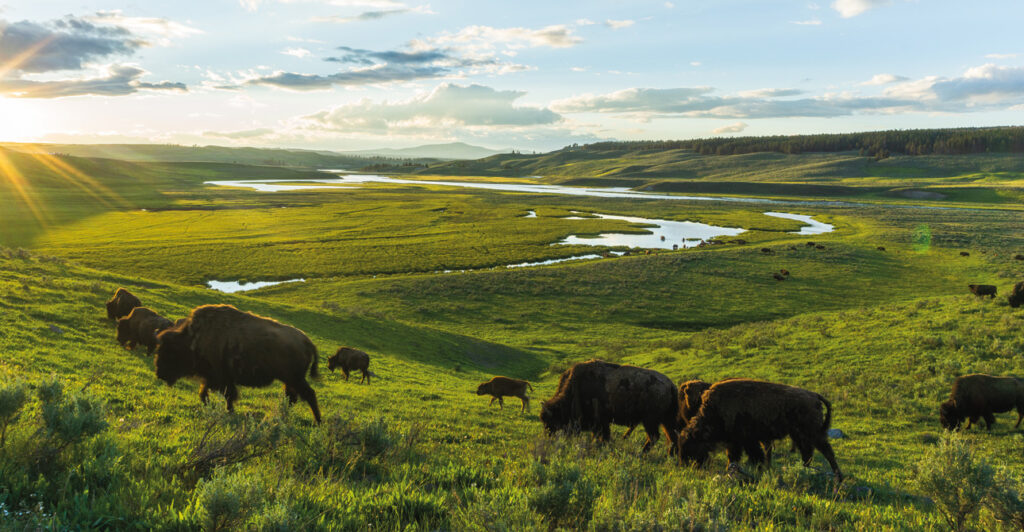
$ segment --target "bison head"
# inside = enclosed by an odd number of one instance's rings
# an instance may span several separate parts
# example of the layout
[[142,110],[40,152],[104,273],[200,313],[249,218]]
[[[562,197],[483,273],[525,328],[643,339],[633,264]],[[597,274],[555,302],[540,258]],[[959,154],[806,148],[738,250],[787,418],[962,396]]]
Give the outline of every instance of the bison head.
[[154,360],[157,378],[164,381],[171,387],[180,377],[194,375],[196,370],[196,354],[191,347],[191,335],[186,327],[175,327],[165,330],[157,335],[158,344]]
[[703,464],[708,460],[710,453],[714,450],[715,444],[709,441],[691,425],[680,433],[678,441],[678,449],[680,460],[684,462]]
[[116,303],[113,301],[106,302],[107,318],[111,320],[115,320],[115,315]]
[[491,382],[484,382],[479,385],[476,392],[476,395],[483,395],[491,393]]
[[130,339],[131,326],[130,321],[127,317],[117,320],[117,333],[116,338],[118,343],[123,346],[126,346]]
[[952,400],[948,400],[940,405],[939,414],[941,426],[948,430],[957,430],[965,417],[960,413],[955,404]]
[[333,372],[337,368],[342,366],[342,363],[340,359],[340,353],[337,353],[328,358],[328,369]]
[[553,434],[558,431],[566,428],[570,423],[569,416],[564,404],[557,401],[546,401],[541,407],[540,418],[548,434]]

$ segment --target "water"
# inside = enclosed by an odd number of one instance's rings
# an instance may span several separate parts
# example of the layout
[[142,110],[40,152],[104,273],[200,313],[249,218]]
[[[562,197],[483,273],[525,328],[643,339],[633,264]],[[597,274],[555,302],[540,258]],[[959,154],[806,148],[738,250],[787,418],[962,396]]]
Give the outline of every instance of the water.
[[299,278],[282,281],[259,281],[249,282],[221,281],[211,280],[206,283],[208,288],[225,293],[233,293],[254,290],[264,287],[293,282],[305,282],[304,278]]
[[526,215],[522,216],[524,217],[527,218],[536,218],[537,216],[536,212],[533,210],[528,210]]
[[765,215],[775,217],[796,220],[806,223],[799,231],[794,231],[790,233],[804,235],[813,235],[827,233],[833,231],[835,226],[814,220],[812,216],[778,212],[764,212]]
[[567,244],[599,246],[625,246],[633,248],[656,249],[668,249],[696,247],[703,240],[724,236],[736,236],[746,231],[740,228],[719,227],[701,223],[685,221],[683,222],[667,220],[600,214],[593,214],[600,219],[622,220],[635,224],[642,224],[655,227],[645,227],[650,233],[643,234],[623,233],[603,233],[595,237],[582,237],[571,235],[555,244]]
[[[546,265],[572,261],[596,259],[603,258],[603,256],[598,254],[586,254],[588,255],[573,256],[571,257],[532,262],[528,262],[505,265],[506,268],[513,268],[530,267]],[[620,256],[624,254],[624,252],[616,251],[611,251],[610,255]]]

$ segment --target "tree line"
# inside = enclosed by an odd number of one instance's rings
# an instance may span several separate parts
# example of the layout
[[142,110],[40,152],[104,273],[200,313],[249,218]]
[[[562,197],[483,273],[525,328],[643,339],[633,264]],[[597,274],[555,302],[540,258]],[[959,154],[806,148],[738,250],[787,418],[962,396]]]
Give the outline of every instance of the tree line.
[[594,151],[615,150],[638,151],[662,151],[676,149],[692,150],[703,155],[731,155],[764,152],[795,154],[810,152],[857,152],[861,155],[883,158],[893,155],[952,155],[990,153],[1024,153],[1024,127],[993,127],[987,128],[927,129],[919,130],[895,130],[853,133],[725,138],[721,137],[684,140],[600,142],[580,146],[575,144],[562,149],[568,151]]

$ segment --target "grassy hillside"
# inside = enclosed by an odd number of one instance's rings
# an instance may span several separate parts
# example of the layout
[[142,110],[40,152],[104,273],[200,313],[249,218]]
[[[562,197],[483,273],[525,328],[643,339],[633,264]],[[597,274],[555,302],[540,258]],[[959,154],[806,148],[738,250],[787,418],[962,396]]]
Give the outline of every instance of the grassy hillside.
[[[544,356],[394,322],[376,313],[289,306],[114,275],[5,251],[0,256],[0,286],[4,294],[0,325],[8,334],[2,338],[4,388],[20,382],[33,386],[21,418],[11,425],[0,458],[3,486],[0,507],[14,526],[78,527],[93,526],[160,528],[276,527],[326,529],[424,527],[470,529],[554,527],[660,527],[942,529],[942,516],[915,487],[915,466],[940,436],[934,412],[954,375],[974,371],[1021,373],[1023,311],[961,295],[804,316],[699,333],[625,360],[663,371],[675,380],[745,375],[804,385],[828,395],[836,405],[835,426],[850,436],[834,443],[841,465],[851,478],[836,494],[825,475],[799,466],[797,457],[780,450],[776,466],[753,483],[723,475],[725,459],[718,455],[706,469],[682,468],[664,456],[662,446],[641,458],[637,439],[596,446],[585,439],[544,438],[535,414],[486,408],[486,399],[471,394],[475,384],[495,371],[535,379]],[[370,350],[378,380],[364,387],[329,373],[314,383],[327,421],[316,428],[303,404],[282,411],[280,389],[243,389],[238,414],[226,417],[220,399],[202,409],[191,381],[169,388],[153,378],[150,358],[116,347],[111,325],[103,320],[102,302],[116,286],[128,286],[147,304],[173,317],[195,304],[226,301],[303,328],[324,353],[343,342]],[[66,445],[58,432],[39,441],[36,427],[45,426],[44,399],[53,395],[53,378],[80,407],[62,415],[84,417],[82,404],[102,404],[104,426]],[[1015,457],[1020,437],[1008,428],[1011,416],[1003,416],[993,434],[972,433],[966,437],[976,456],[1019,477],[1023,471]],[[549,396],[555,383],[549,378],[535,384],[537,399]],[[992,512],[984,511],[977,526],[997,527]]]

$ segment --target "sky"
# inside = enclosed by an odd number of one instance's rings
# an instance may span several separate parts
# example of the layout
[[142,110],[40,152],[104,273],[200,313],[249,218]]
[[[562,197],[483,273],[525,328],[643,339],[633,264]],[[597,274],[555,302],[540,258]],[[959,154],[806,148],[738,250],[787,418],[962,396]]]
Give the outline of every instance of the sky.
[[1024,125],[1024,3],[1017,0],[830,0],[816,2],[756,0],[587,1],[249,0],[158,1],[0,0],[0,141],[99,143],[129,142],[356,150],[460,141],[496,149],[545,150],[603,140],[680,139],[717,136],[797,134],[944,127]]

